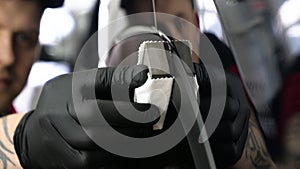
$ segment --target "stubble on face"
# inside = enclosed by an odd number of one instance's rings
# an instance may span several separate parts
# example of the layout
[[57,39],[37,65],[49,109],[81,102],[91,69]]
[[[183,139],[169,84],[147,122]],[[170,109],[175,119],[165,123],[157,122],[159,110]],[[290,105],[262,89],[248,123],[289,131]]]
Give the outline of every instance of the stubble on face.
[[26,84],[29,72],[33,63],[36,59],[39,48],[38,41],[40,19],[42,14],[41,9],[37,1],[31,0],[0,0],[0,70],[0,114],[6,113],[9,107],[13,100],[21,91]]

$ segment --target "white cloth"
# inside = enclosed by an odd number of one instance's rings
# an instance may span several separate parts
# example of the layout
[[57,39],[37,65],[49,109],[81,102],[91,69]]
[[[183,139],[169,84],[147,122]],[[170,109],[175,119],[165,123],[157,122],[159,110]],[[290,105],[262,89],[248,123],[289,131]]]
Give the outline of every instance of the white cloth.
[[[165,41],[145,41],[140,45],[138,55],[138,64],[142,64],[148,66],[149,69],[148,78],[144,85],[140,87],[135,89],[135,96],[134,100],[138,103],[150,103],[158,107],[160,112],[161,117],[157,123],[153,127],[154,130],[162,130],[163,126],[166,115],[167,109],[170,101],[174,79],[173,77],[170,77],[170,70],[167,58],[167,56],[171,51],[166,50],[164,46]],[[195,94],[197,99],[198,87],[199,89],[195,76],[188,76],[189,81],[190,79],[191,86]],[[182,42],[186,42],[184,48],[187,45],[191,44],[186,41],[180,41]],[[178,43],[178,48],[182,47],[183,43]],[[191,51],[184,54],[191,54]],[[159,78],[158,78],[154,75],[159,75]],[[190,45],[188,49],[191,49]],[[190,55],[185,57],[191,57]]]
[[171,92],[172,92],[173,78],[160,78],[152,79],[150,75],[151,74],[148,74],[148,78],[145,84],[144,85],[140,87],[135,89],[135,101],[139,103],[150,103],[158,107],[160,112],[161,116],[159,120],[153,127],[154,130],[159,130],[163,128],[163,126],[168,106],[170,100]]
[[[163,128],[163,126],[167,110],[171,95],[173,82],[174,78],[166,76],[170,74],[166,53],[167,52],[164,48],[164,41],[145,41],[140,45],[139,52],[138,64],[143,64],[149,67],[148,79],[144,85],[140,87],[135,89],[135,101],[139,103],[150,103],[158,107],[160,111],[161,116],[159,120],[153,127],[154,130],[159,130]],[[163,78],[152,78],[152,75],[159,75]],[[164,78],[164,74],[166,75]]]

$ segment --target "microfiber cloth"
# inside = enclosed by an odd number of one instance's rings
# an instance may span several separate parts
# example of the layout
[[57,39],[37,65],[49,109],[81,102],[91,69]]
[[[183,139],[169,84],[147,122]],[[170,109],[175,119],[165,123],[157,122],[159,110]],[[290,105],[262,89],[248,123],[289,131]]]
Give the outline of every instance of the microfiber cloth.
[[[174,79],[174,77],[170,76],[170,69],[168,61],[168,55],[171,51],[165,49],[166,43],[168,42],[162,41],[145,41],[140,45],[138,55],[138,64],[142,64],[148,66],[149,69],[148,78],[144,85],[140,87],[135,89],[135,93],[134,98],[135,102],[140,103],[150,103],[158,107],[160,111],[161,116],[159,120],[153,127],[154,130],[162,130],[168,106],[170,101]],[[191,78],[193,89],[197,94],[198,90],[198,85],[196,81],[194,76],[189,77]],[[189,53],[189,57],[191,58],[191,53]]]

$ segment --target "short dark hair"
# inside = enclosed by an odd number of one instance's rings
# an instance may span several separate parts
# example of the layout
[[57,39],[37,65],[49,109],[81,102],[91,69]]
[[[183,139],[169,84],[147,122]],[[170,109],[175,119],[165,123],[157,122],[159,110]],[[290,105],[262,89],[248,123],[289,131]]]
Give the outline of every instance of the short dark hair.
[[[125,11],[127,15],[134,14],[134,13],[138,13],[138,10],[135,4],[138,2],[145,1],[143,2],[150,1],[152,0],[121,0],[121,9],[122,7]],[[194,0],[190,0],[192,7],[193,9],[194,7]]]
[[194,10],[194,0],[190,0],[191,2],[192,7]]
[[43,9],[50,8],[54,8],[61,7],[63,5],[64,1],[65,0],[37,0],[40,4],[42,8]]
[[[141,0],[121,0],[121,8],[123,8],[125,10],[126,14],[130,15],[131,14],[137,13],[137,10],[135,4],[139,1]],[[147,0],[149,1],[151,0]]]

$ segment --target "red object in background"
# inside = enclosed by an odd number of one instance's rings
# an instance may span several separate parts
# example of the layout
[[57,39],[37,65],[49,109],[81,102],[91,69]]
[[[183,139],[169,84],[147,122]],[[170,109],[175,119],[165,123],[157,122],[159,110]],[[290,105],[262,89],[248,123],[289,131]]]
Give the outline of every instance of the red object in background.
[[262,1],[258,1],[251,3],[251,7],[255,10],[262,10],[266,9],[266,3]]
[[239,76],[240,78],[240,75],[237,65],[233,65],[229,67],[226,69],[226,70],[235,74]]
[[9,114],[13,114],[17,113],[14,107],[11,105],[10,108]]
[[285,79],[283,88],[281,94],[281,109],[280,122],[280,126],[279,131],[280,129],[280,135],[283,136],[285,135],[285,131],[287,126],[287,124],[291,117],[296,113],[300,113],[300,92],[299,88],[300,82],[300,72],[298,71],[299,72],[294,72],[292,73]]

